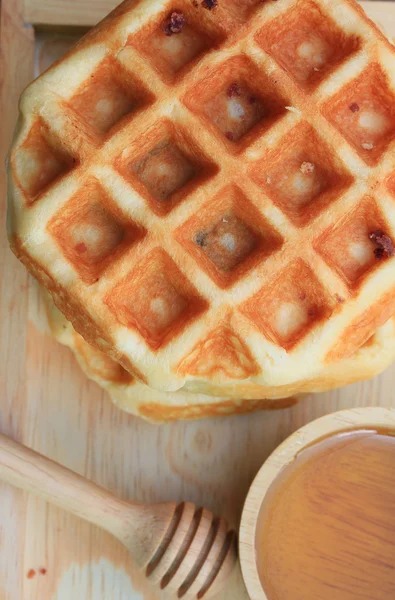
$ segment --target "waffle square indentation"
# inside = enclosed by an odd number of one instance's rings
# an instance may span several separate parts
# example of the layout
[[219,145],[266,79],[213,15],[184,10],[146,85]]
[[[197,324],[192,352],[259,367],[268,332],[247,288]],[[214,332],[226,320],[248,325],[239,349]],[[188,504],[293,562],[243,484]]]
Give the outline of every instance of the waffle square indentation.
[[387,258],[384,253],[379,259],[375,253],[377,247],[368,236],[378,230],[388,235],[391,230],[373,198],[365,197],[354,210],[348,213],[338,222],[325,231],[314,243],[315,249],[324,259],[330,267],[337,271],[350,287],[354,288],[361,284],[364,278],[381,265]]
[[[229,12],[233,20],[237,23],[245,23],[248,19],[253,18],[255,12],[261,7],[265,4],[269,4],[273,3],[273,0],[244,0],[240,2],[240,0],[227,0],[223,4],[225,10]],[[222,4],[219,3],[222,9]]]
[[322,320],[329,317],[332,311],[329,299],[326,292],[313,273],[312,268],[301,259],[297,259],[280,272],[274,280],[270,281],[239,308],[270,340],[289,351],[306,336],[312,328]]
[[101,136],[106,135],[126,116],[137,113],[141,109],[153,101],[153,95],[147,91],[141,81],[127,70],[114,58],[109,57],[103,60],[70,100],[69,104],[80,117]]
[[287,112],[286,107],[289,103],[279,92],[273,80],[262,69],[258,69],[251,60],[244,56],[237,56],[217,66],[210,72],[206,73],[204,79],[196,84],[186,95],[183,100],[190,110],[202,116],[211,127],[214,133],[221,136],[222,140],[227,140],[229,149],[236,152],[243,150],[247,145],[266,132],[273,124]]
[[253,267],[278,250],[282,243],[282,239],[280,235],[265,219],[237,186],[230,185],[219,191],[217,195],[175,232],[175,237],[188,251],[215,282],[220,287],[228,287],[243,276]]
[[23,144],[17,148],[12,157],[14,165],[14,170],[18,183],[26,194],[27,203],[31,204],[55,182],[70,171],[77,164],[77,160],[66,152],[57,139],[52,134],[45,123],[39,120],[33,126]]
[[355,149],[363,160],[369,165],[376,165],[384,152],[395,137],[395,96],[389,85],[387,77],[379,64],[371,64],[363,73],[340,90],[335,96],[328,100],[324,107],[324,113],[340,132]]
[[289,218],[298,227],[304,226],[314,218],[332,202],[340,196],[353,180],[341,161],[319,136],[311,126],[306,123],[302,123],[288,133],[279,144],[279,149],[269,152],[251,168],[251,176],[272,200]]
[[48,225],[49,230],[62,250],[65,256],[86,283],[91,284],[97,281],[103,273],[124,251],[143,237],[145,232],[142,228],[126,218],[108,196],[102,187],[97,181],[92,179],[85,184],[52,219]]
[[218,167],[209,161],[199,148],[195,141],[191,140],[181,127],[175,125],[169,121],[162,121],[151,128],[142,139],[138,138],[126,148],[116,162],[116,168],[149,203],[152,210],[159,216],[165,216],[180,202],[184,199],[199,185],[218,171]]
[[258,43],[303,87],[312,88],[319,84],[328,74],[342,62],[359,49],[360,41],[358,37],[345,34],[330,17],[325,14],[322,8],[317,3],[307,0],[298,3],[284,14],[276,18],[258,32],[256,38]]
[[210,13],[201,7],[197,11],[190,2],[181,1],[162,13],[155,21],[148,24],[137,34],[131,37],[130,42],[137,50],[147,56],[158,73],[165,81],[171,82],[184,75],[208,52],[213,48],[218,46],[225,38],[224,32],[212,19]]
[[200,315],[207,307],[207,302],[199,296],[197,291],[181,272],[167,253],[160,248],[156,248],[141,260],[127,277],[118,283],[109,293],[106,299],[107,304],[120,323],[127,327],[136,329],[152,349],[156,350],[168,344],[173,337],[180,334],[183,329]]

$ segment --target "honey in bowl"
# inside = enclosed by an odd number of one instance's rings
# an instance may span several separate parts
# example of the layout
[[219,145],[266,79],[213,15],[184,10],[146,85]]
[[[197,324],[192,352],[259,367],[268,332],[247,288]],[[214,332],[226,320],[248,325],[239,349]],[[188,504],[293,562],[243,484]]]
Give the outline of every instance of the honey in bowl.
[[302,450],[291,463],[282,470],[269,489],[262,504],[256,532],[256,558],[261,584],[268,600],[395,600],[395,433],[387,431],[354,430],[325,438]]

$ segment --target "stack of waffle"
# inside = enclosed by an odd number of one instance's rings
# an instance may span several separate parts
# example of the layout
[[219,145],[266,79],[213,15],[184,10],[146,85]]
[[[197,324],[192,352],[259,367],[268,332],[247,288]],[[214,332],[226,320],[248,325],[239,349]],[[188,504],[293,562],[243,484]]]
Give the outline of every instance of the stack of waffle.
[[62,341],[72,347],[88,375],[107,388],[120,406],[156,421],[252,410],[284,397],[336,387],[377,374],[395,358],[395,246],[395,96],[394,49],[353,0],[127,0],[59,62],[29,86],[21,98],[19,121],[9,163],[9,237],[15,254],[48,290],[59,310],[49,309],[53,330]]

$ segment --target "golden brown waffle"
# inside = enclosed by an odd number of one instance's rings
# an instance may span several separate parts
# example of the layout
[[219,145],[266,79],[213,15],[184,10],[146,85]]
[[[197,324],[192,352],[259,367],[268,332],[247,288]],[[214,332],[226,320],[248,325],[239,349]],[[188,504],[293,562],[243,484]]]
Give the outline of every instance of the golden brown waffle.
[[324,375],[332,364],[353,354],[395,312],[393,240],[395,236],[395,92],[394,49],[353,0],[219,0],[216,9],[212,0],[126,1],[66,56],[25,91],[10,163],[10,242],[16,254],[48,289],[63,312],[82,336],[117,361],[139,380],[164,391],[183,389],[240,398],[253,389],[292,387]]
[[297,402],[299,395],[314,392],[320,392],[372,377],[388,366],[395,356],[395,319],[390,320],[376,332],[372,338],[351,357],[339,361],[328,366],[326,372],[319,378],[289,386],[283,386],[265,389],[265,399],[260,399],[257,390],[245,391],[249,399],[240,400],[223,397],[216,397],[179,391],[170,393],[154,390],[139,382],[117,363],[85,341],[83,337],[75,331],[71,324],[55,306],[49,295],[45,294],[45,301],[50,328],[55,338],[72,350],[79,364],[88,377],[97,383],[108,392],[115,405],[125,411],[155,422],[162,422],[183,419],[196,419],[238,413],[245,413],[260,409],[276,409],[290,406]]

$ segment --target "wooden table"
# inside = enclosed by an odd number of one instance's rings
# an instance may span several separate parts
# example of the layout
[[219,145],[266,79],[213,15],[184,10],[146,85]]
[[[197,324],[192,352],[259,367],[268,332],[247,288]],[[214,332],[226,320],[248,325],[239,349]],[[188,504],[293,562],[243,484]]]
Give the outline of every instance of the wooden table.
[[[257,470],[272,450],[289,434],[308,421],[341,408],[369,405],[394,406],[395,366],[374,380],[322,395],[308,397],[292,408],[246,416],[155,427],[117,410],[99,388],[84,377],[69,351],[51,339],[46,324],[38,286],[11,254],[2,232],[0,250],[0,391],[0,430],[92,479],[123,497],[143,502],[187,499],[222,513],[234,524],[238,523],[246,493]],[[123,548],[106,534],[34,498],[4,485],[0,487],[0,600],[154,600],[160,598],[133,569]],[[0,160],[1,166],[12,135],[20,92],[32,78],[35,70],[42,69],[68,46],[77,34],[65,26],[90,26],[116,4],[115,0],[0,0],[1,85]],[[365,2],[367,11],[395,36],[395,2]],[[244,600],[246,596],[239,572],[235,572],[233,584],[219,596],[219,600]],[[5,219],[5,180],[1,171],[1,232]]]

